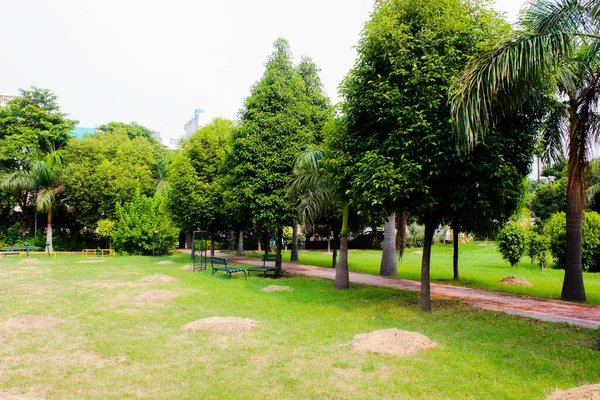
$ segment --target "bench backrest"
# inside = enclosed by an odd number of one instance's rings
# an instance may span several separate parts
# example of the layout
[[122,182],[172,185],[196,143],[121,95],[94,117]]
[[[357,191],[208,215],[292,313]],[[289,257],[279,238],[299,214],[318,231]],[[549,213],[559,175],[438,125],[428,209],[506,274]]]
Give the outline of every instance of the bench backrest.
[[19,250],[30,251],[34,251],[36,248],[36,246],[14,246],[10,247],[5,247],[4,246],[3,251],[12,251]]
[[262,261],[265,262],[274,262],[281,261],[281,256],[278,257],[278,256],[274,254],[270,254],[268,255],[263,255],[262,257]]
[[219,257],[210,257],[211,261],[211,265],[215,264],[224,265],[226,268],[228,265],[228,260],[227,258]]

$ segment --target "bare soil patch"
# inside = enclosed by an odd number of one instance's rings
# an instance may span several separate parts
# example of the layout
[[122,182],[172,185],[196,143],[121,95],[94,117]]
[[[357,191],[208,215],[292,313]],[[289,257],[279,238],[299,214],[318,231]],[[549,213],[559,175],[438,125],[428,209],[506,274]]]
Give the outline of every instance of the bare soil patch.
[[258,326],[258,322],[252,319],[236,317],[209,317],[186,324],[183,328],[184,331],[192,332],[199,331],[204,331],[226,333],[249,333],[253,331],[256,326]]
[[163,290],[156,291],[152,291],[144,293],[134,298],[134,303],[140,304],[163,302],[176,298],[178,296],[174,293],[169,291]]
[[352,349],[354,352],[362,354],[369,353],[386,354],[401,357],[409,356],[425,350],[433,348],[437,346],[434,342],[419,333],[395,329],[384,329],[365,334],[356,335],[351,343]]
[[180,268],[183,270],[190,270],[190,271],[194,269],[193,265],[186,265]]
[[288,286],[274,285],[270,285],[260,290],[263,292],[270,292],[289,291],[293,291],[294,289]]
[[565,391],[557,390],[545,399],[548,400],[600,400],[600,384],[590,385],[582,386],[570,389]]
[[174,281],[174,278],[168,275],[156,274],[157,275],[153,275],[147,276],[141,279],[141,282],[148,283],[169,283]]
[[103,259],[87,259],[89,260],[85,260],[77,261],[77,263],[102,263],[106,261]]
[[481,243],[477,245],[480,247],[485,247],[494,246],[494,244],[493,243],[489,243],[485,242],[487,243]]
[[42,262],[41,260],[33,258],[26,258],[19,261],[20,264],[41,264]]
[[522,286],[531,287],[534,285],[524,278],[519,277],[515,276],[508,276],[500,281],[500,283],[508,285]]
[[46,397],[42,395],[38,394],[19,395],[15,394],[7,393],[9,392],[0,391],[0,400],[44,400]]
[[19,331],[38,330],[43,330],[51,328],[63,322],[63,320],[51,317],[40,316],[30,315],[25,315],[21,316],[15,317],[8,319],[5,323],[0,323],[0,328],[7,330]]
[[160,261],[155,264],[157,264],[161,265],[174,264],[174,262],[170,260],[162,260],[164,261]]
[[423,255],[423,251],[414,251],[413,253],[412,251],[412,255],[417,255],[421,256]]
[[18,271],[23,272],[36,272],[41,270],[37,267],[33,266],[25,266],[18,269],[20,270]]

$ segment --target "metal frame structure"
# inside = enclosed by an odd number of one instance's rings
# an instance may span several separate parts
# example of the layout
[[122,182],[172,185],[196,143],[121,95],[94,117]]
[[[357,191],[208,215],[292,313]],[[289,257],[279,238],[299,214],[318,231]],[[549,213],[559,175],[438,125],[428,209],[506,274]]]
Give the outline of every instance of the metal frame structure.
[[[191,257],[193,264],[193,270],[206,270],[207,268],[208,258],[207,254],[208,248],[208,230],[199,230],[192,233],[192,246]],[[201,248],[197,248],[196,243],[197,239],[199,242]]]

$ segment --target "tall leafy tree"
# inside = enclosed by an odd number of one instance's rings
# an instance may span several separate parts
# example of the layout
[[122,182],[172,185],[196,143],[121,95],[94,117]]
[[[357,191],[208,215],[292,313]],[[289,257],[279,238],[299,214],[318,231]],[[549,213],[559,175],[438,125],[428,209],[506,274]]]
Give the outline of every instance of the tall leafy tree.
[[41,212],[47,213],[47,223],[46,240],[48,244],[49,251],[53,251],[53,237],[52,233],[53,215],[53,208],[60,194],[62,193],[64,181],[66,174],[66,168],[62,161],[61,152],[54,151],[46,154],[36,151],[31,153],[26,161],[25,168],[4,176],[0,184],[0,188],[11,190],[25,191],[31,194],[35,197],[35,205],[37,210]]
[[597,136],[599,127],[597,113],[600,78],[600,66],[598,52],[600,46],[598,38],[600,6],[596,0],[537,0],[530,3],[521,15],[519,22],[519,29],[514,35],[472,61],[458,83],[452,99],[453,113],[457,135],[465,149],[471,147],[484,137],[488,128],[504,114],[519,112],[533,103],[540,102],[538,95],[545,95],[548,82],[556,82],[558,101],[565,99],[564,107],[551,114],[549,120],[550,131],[557,133],[551,143],[560,143],[561,134],[566,140],[568,158],[566,216],[567,223],[566,266],[561,298],[582,301],[586,299],[582,270],[582,225],[584,202],[583,176],[587,167],[590,145]]
[[132,139],[123,130],[114,132],[98,133],[93,136],[87,136],[80,140],[75,138],[71,140],[64,152],[64,159],[69,164],[71,172],[65,183],[65,201],[72,209],[73,214],[81,227],[95,228],[97,222],[102,219],[114,219],[116,215],[116,203],[123,204],[131,200],[136,190],[140,191],[142,195],[151,196],[155,193],[159,180],[156,172],[155,147],[146,139],[142,137],[136,137]]
[[200,228],[209,230],[211,238],[211,252],[214,252],[214,233],[228,226],[223,200],[221,181],[224,160],[229,151],[229,139],[233,126],[233,121],[221,118],[216,118],[181,142],[182,151],[175,158],[169,169],[168,175],[170,184],[168,205],[172,216],[180,228],[188,232]]
[[97,128],[98,131],[106,133],[122,132],[126,133],[131,140],[137,137],[142,137],[148,139],[153,140],[153,131],[135,122],[128,123],[118,122],[113,121],[106,124],[102,125]]
[[[358,47],[358,60],[341,86],[345,100],[343,107],[348,127],[346,139],[353,163],[350,186],[347,192],[351,203],[361,212],[377,210],[406,210],[425,224],[425,241],[421,272],[421,310],[430,311],[430,257],[434,231],[438,224],[451,221],[454,203],[452,196],[461,180],[469,176],[467,160],[457,153],[452,138],[451,118],[447,92],[452,82],[462,71],[467,63],[483,46],[508,31],[508,27],[486,4],[457,0],[389,0],[378,2],[371,19],[366,25]],[[470,175],[470,189],[465,195],[479,197],[479,185],[474,175]],[[528,168],[512,164],[512,160],[503,160],[515,171],[524,174]],[[503,179],[502,173],[496,171],[498,179]]]
[[[228,190],[227,198],[232,199],[239,218],[260,232],[277,232],[277,253],[281,253],[281,239],[283,227],[292,225],[297,217],[296,204],[288,195],[287,190],[296,156],[306,146],[317,141],[319,133],[313,126],[320,119],[314,117],[313,103],[319,104],[307,95],[308,89],[306,83],[314,74],[309,73],[312,66],[306,61],[307,68],[303,69],[304,78],[292,61],[292,55],[288,42],[279,38],[274,45],[275,49],[268,59],[263,77],[251,88],[250,96],[246,100],[240,114],[239,126],[232,133],[232,151],[227,163],[227,176],[225,180]],[[313,87],[319,87],[318,83],[313,80]]]
[[[9,101],[6,107],[0,107],[0,171],[7,173],[14,173],[27,168],[27,161],[33,152],[49,153],[64,146],[69,139],[69,134],[73,129],[76,123],[60,110],[56,96],[50,90],[32,87],[28,90],[20,89],[20,95]],[[18,191],[16,202],[21,212],[21,225],[23,237],[26,232],[28,222],[35,206],[34,196],[26,190]],[[14,203],[10,205],[10,209],[14,208]]]

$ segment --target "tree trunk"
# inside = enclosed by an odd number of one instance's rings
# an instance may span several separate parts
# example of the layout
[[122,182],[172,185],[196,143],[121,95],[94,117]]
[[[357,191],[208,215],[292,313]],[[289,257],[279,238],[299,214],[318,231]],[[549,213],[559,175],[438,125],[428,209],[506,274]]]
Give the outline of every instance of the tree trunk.
[[46,242],[48,242],[48,250],[49,252],[53,252],[53,242],[52,221],[52,207],[50,206],[48,210],[47,225],[47,238]]
[[[561,296],[562,300],[586,301],[586,296],[583,279],[582,268],[582,236],[583,202],[581,172],[577,164],[569,160],[566,208],[566,256],[565,273]],[[569,157],[575,157],[571,153]]]
[[349,288],[348,254],[348,222],[349,206],[347,202],[345,202],[343,210],[343,217],[340,244],[340,251],[339,262],[337,266],[335,280],[335,289],[344,290]]
[[239,256],[243,256],[244,254],[244,233],[241,229],[239,232],[238,239],[237,255]]
[[406,230],[407,214],[406,210],[396,213],[396,252],[400,260],[402,259],[405,249],[406,242],[405,238],[406,234]]
[[436,225],[434,221],[430,220],[425,222],[425,233],[423,253],[422,260],[421,275],[420,306],[421,310],[427,312],[431,312],[430,287],[430,260],[432,243]]
[[380,276],[397,276],[398,272],[397,269],[396,246],[396,226],[395,213],[391,212],[387,217],[384,227],[384,243],[382,257],[380,267]]
[[276,256],[276,264],[275,262],[276,269],[276,273],[275,277],[282,277],[282,245],[283,233],[283,229],[279,228],[277,232]]
[[453,232],[453,276],[454,274],[453,278],[456,282],[457,281],[459,280],[459,246],[458,240],[459,242],[459,231],[458,229],[454,224],[451,228]]
[[268,231],[265,230],[263,234],[263,238],[264,242],[263,241],[264,247],[264,254],[267,255],[268,255],[270,247],[269,239],[269,235]]
[[213,257],[214,257],[215,253],[215,246],[214,235],[212,231],[209,231],[210,241],[210,256]]
[[260,235],[258,235],[258,253],[261,253],[262,252],[261,245],[262,237],[261,239]]
[[327,252],[328,254],[331,253],[331,238],[328,234],[327,243]]
[[378,232],[378,228],[377,226],[373,226],[372,229],[372,245],[371,243],[372,249],[377,249]]
[[291,250],[290,261],[298,261],[299,259],[298,248],[298,244],[300,227],[299,223],[295,222],[293,225],[292,246]]
[[332,268],[336,268],[337,266],[338,244],[339,236],[339,235],[338,231],[334,230],[333,233],[333,247],[332,264]]

